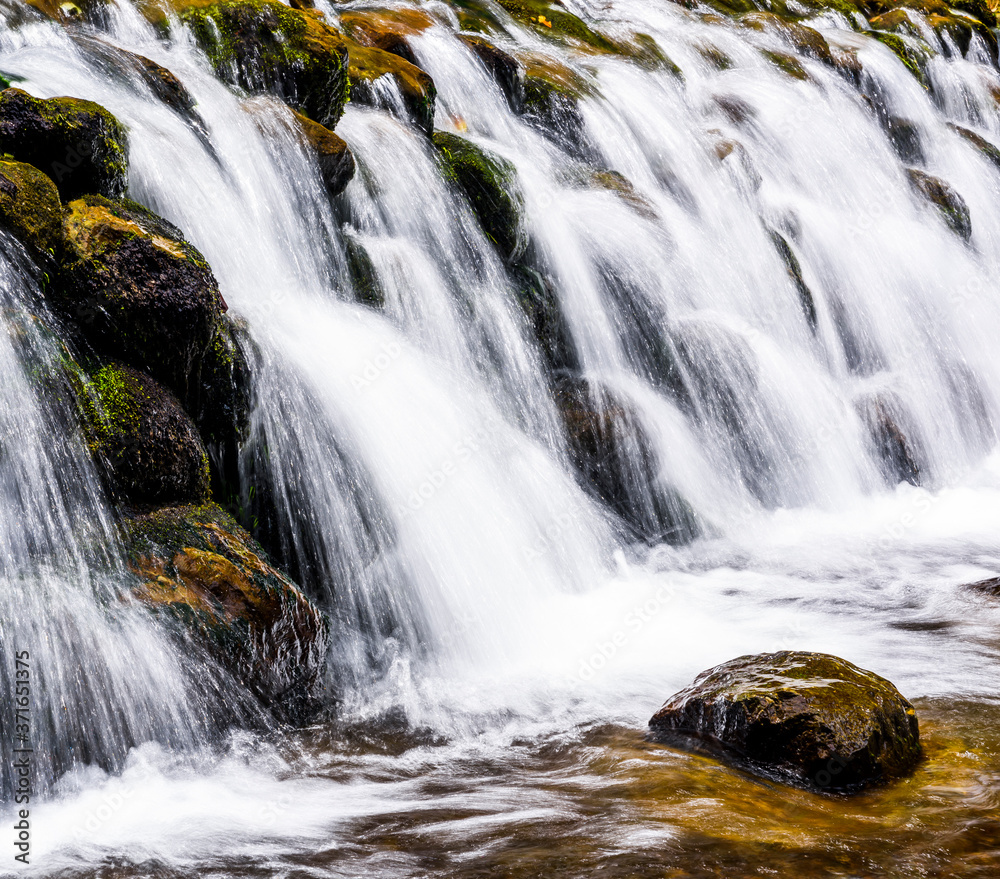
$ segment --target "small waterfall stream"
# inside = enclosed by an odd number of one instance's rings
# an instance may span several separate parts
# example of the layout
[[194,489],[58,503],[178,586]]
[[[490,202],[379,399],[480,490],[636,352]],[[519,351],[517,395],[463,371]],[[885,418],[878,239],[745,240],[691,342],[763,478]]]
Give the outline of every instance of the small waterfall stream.
[[[976,36],[964,56],[929,30],[928,91],[890,50],[830,10],[810,20],[838,58],[857,55],[859,73],[798,53],[799,78],[767,59],[793,50],[773,32],[705,18],[674,2],[566,3],[610,38],[655,47],[671,64],[559,49],[492,3],[470,3],[504,25],[498,48],[554,66],[579,89],[578,116],[560,130],[517,111],[466,41],[458,39],[460,3],[411,3],[434,22],[408,41],[416,62],[437,84],[435,130],[458,133],[514,167],[525,223],[516,258],[506,261],[440,170],[431,139],[404,121],[402,96],[380,83],[381,108],[349,105],[337,128],[358,164],[353,182],[331,203],[287,107],[273,98],[240,95],[217,79],[189,31],[174,21],[167,40],[127,0],[117,0],[99,37],[169,68],[196,100],[197,118],[172,111],[139,78],[108,72],[87,31],[36,21],[0,32],[0,72],[36,96],[78,95],[105,105],[129,130],[130,197],[178,226],[209,262],[252,356],[255,400],[231,495],[263,544],[331,616],[330,685],[338,699],[307,731],[218,731],[225,704],[249,724],[251,710],[222,671],[199,664],[126,594],[130,579],[96,469],[68,413],[51,408],[61,349],[35,271],[13,240],[0,243],[0,688],[13,691],[6,654],[28,648],[35,658],[37,782],[47,799],[35,808],[37,876],[336,875],[595,875],[605,850],[612,875],[641,875],[650,852],[687,839],[694,875],[744,875],[738,839],[730,861],[698,846],[744,797],[766,802],[766,816],[736,828],[756,845],[824,850],[831,835],[857,833],[877,863],[882,839],[857,829],[870,820],[918,859],[897,817],[908,809],[947,835],[932,802],[942,775],[885,803],[788,805],[747,782],[702,778],[699,767],[653,754],[638,732],[661,701],[702,669],[738,654],[790,648],[831,651],[882,673],[922,702],[933,735],[978,742],[957,772],[954,821],[974,820],[1000,780],[997,739],[970,730],[995,723],[998,609],[959,589],[1000,566],[999,361],[1000,171],[956,126],[1000,142],[1000,74]],[[598,412],[627,414],[621,446],[630,515],[599,501],[576,470],[561,406],[581,381]],[[914,190],[912,168],[946,181],[968,204],[968,241]],[[559,352],[538,343],[519,297],[525,278],[539,281],[562,324]],[[384,306],[367,306],[350,263],[358,247],[369,258]],[[814,823],[793,840],[777,828],[804,815]],[[333,23],[357,4],[316,4]],[[520,844],[543,864],[534,872],[513,854]],[[7,746],[14,707],[2,705],[0,732]],[[661,780],[641,788],[638,765]],[[955,721],[950,701],[972,706]],[[0,792],[14,785],[5,762]]]

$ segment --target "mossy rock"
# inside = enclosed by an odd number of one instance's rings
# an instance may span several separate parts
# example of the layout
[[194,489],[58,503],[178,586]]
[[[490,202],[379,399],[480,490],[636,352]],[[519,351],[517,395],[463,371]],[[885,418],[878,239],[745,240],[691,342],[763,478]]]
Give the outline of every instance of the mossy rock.
[[964,241],[969,242],[972,233],[971,215],[967,204],[960,194],[947,183],[939,178],[917,169],[907,168],[906,173],[912,189],[934,207],[949,228]]
[[773,13],[763,12],[753,12],[740,17],[739,22],[741,26],[760,32],[776,34],[801,53],[828,64],[832,63],[831,49],[825,38],[816,30],[803,24],[787,20]]
[[663,543],[678,544],[688,542],[703,533],[698,517],[684,499],[675,492],[665,492],[657,486],[658,465],[650,441],[630,408],[605,390],[583,379],[565,377],[556,382],[555,400],[565,428],[571,461],[585,490],[617,514],[635,537],[652,545]]
[[504,258],[510,261],[515,260],[523,251],[528,240],[524,224],[523,196],[520,189],[515,168],[510,162],[454,134],[438,132],[433,137],[444,176],[465,194],[483,230]]
[[347,68],[347,49],[343,36],[323,21],[319,12],[293,9],[275,0],[170,0],[172,8],[189,27],[221,79],[252,94],[272,94],[328,128],[333,128],[341,116],[349,95]]
[[981,154],[1000,171],[1000,149],[980,135],[964,127],[951,123],[947,123],[948,127],[971,144],[982,153]]
[[376,309],[383,309],[385,305],[385,294],[376,269],[366,248],[356,237],[349,234],[345,236],[346,259],[348,272],[356,301]]
[[80,22],[101,23],[104,19],[108,4],[108,0],[24,0],[27,4],[54,21],[64,24],[71,24]]
[[340,26],[350,38],[362,45],[376,48],[396,55],[416,65],[416,58],[407,39],[428,29],[434,24],[434,20],[423,10],[412,8],[383,8],[375,9],[367,8],[362,11],[342,11],[338,18]]
[[113,198],[123,196],[127,187],[127,142],[125,129],[111,113],[96,103],[70,97],[39,99],[17,88],[9,88],[0,93],[0,150],[20,161],[30,162],[49,176],[55,183],[63,199],[68,200],[87,194],[98,194]]
[[[351,88],[351,100],[356,103],[371,106],[383,106],[375,82],[383,77],[391,78],[400,92],[406,115],[403,121],[410,123],[430,134],[433,130],[436,89],[430,75],[398,55],[348,40],[347,45],[349,56],[349,73]],[[385,109],[394,109],[391,105]]]
[[346,142],[333,132],[296,111],[295,116],[304,141],[319,167],[321,178],[328,194],[333,197],[342,193],[355,174],[356,166],[355,159]]
[[109,493],[120,503],[157,504],[206,500],[209,494],[209,468],[207,455],[196,428],[176,397],[146,375],[120,363],[111,363],[95,371],[78,390],[82,428],[92,455],[100,465]]
[[247,351],[253,347],[245,326],[224,314],[219,320],[216,332],[201,362],[196,387],[189,396],[188,407],[205,442],[209,444],[231,444],[235,446],[245,440],[249,429],[249,420],[253,394],[253,381],[250,358]]
[[134,513],[123,518],[121,531],[128,562],[138,580],[133,595],[172,625],[180,634],[217,661],[249,689],[282,722],[302,722],[314,714],[323,699],[325,663],[329,639],[329,621],[288,578],[270,564],[261,546],[215,503],[161,508],[148,513]]
[[516,58],[500,49],[480,35],[457,34],[457,38],[476,56],[498,88],[505,99],[512,112],[518,113],[522,112],[525,97],[524,92],[524,70]]
[[907,39],[896,34],[877,30],[867,31],[868,36],[880,42],[891,50],[924,88],[929,88],[929,80],[924,70],[924,66],[931,53],[929,49],[922,47],[918,49],[912,45],[916,40],[912,38]]
[[584,120],[578,104],[581,99],[592,92],[590,85],[575,71],[555,59],[535,53],[522,53],[518,57],[525,69],[524,86],[524,96],[522,110],[523,118],[547,138],[579,158],[585,157],[586,149],[584,130]]
[[618,53],[618,47],[606,37],[592,30],[583,20],[569,12],[561,3],[547,0],[498,0],[500,6],[518,22],[531,28],[540,35],[563,41],[569,41],[575,45],[607,53]]
[[78,332],[97,350],[146,371],[186,400],[193,377],[216,332],[225,305],[210,267],[198,251],[185,241],[179,229],[134,202],[109,200],[98,196],[90,196],[67,204],[64,211],[65,255],[52,300],[73,321]]
[[49,261],[62,251],[63,230],[62,223],[62,207],[55,184],[44,174],[32,165],[10,161],[0,161],[0,223],[20,241],[37,260]]
[[779,653],[743,656],[701,673],[692,685],[671,697],[649,722],[653,738],[669,744],[700,747],[752,772],[809,789],[851,792],[909,774],[921,759],[918,721],[913,707],[888,680],[834,656],[816,653],[784,651]]
[[895,486],[903,481],[918,486],[921,481],[921,462],[920,444],[913,440],[914,431],[909,428],[910,419],[906,418],[902,402],[894,395],[886,393],[867,394],[855,402],[855,408],[868,432],[871,452],[888,486]]
[[613,194],[640,216],[646,219],[655,219],[659,216],[653,204],[636,190],[633,183],[619,172],[606,169],[596,169],[588,165],[581,164],[572,166],[561,176],[568,186],[604,191]]

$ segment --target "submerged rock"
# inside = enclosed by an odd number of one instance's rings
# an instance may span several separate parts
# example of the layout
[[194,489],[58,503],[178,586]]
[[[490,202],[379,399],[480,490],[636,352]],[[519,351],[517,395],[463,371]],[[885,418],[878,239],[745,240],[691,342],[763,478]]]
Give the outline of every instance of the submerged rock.
[[318,165],[325,188],[331,197],[341,194],[355,174],[356,166],[355,159],[346,142],[333,132],[296,111],[295,115],[302,135]]
[[586,157],[585,124],[579,105],[580,99],[589,92],[589,87],[577,73],[554,59],[533,53],[520,56],[525,66],[524,93],[521,112],[525,119],[543,135],[578,157]]
[[664,542],[675,544],[691,541],[702,532],[694,511],[678,494],[659,486],[658,466],[650,441],[632,411],[618,399],[584,380],[565,378],[557,384],[556,403],[566,431],[571,460],[585,489],[613,510],[639,538],[652,544]]
[[790,280],[795,286],[802,309],[811,330],[815,332],[817,328],[818,318],[813,294],[804,279],[799,261],[791,247],[785,238],[773,229],[768,229],[768,234],[778,254],[784,263]]
[[524,71],[516,59],[479,35],[458,34],[457,38],[476,55],[505,98],[512,112],[521,113],[524,103]]
[[942,218],[951,230],[965,241],[969,241],[972,233],[971,216],[967,203],[953,187],[941,179],[914,168],[907,168],[906,172],[912,188],[938,210]]
[[701,673],[692,685],[671,697],[650,720],[651,736],[666,743],[696,743],[743,768],[807,788],[848,792],[908,774],[921,758],[918,722],[913,707],[888,680],[828,654],[785,651],[779,653],[743,656]]
[[96,103],[69,97],[39,99],[17,88],[8,88],[0,93],[0,150],[20,161],[30,162],[51,177],[65,201],[89,194],[98,194],[113,198],[124,196],[127,186],[127,143],[125,129],[111,113]]
[[217,331],[218,319],[226,308],[210,268],[198,251],[185,241],[179,229],[132,201],[111,201],[95,195],[69,203],[65,209],[66,256],[59,277],[56,304],[73,319],[80,333],[97,349],[147,371],[185,400],[194,372]]
[[920,485],[921,468],[914,444],[900,425],[902,419],[902,403],[892,395],[881,394],[867,396],[856,402],[856,408],[869,433],[875,458],[888,484],[895,485],[904,481],[914,485]]
[[221,79],[252,94],[272,94],[330,129],[340,118],[348,98],[347,49],[343,36],[323,21],[319,12],[293,9],[276,0],[171,0],[171,5],[189,27]]
[[55,184],[44,174],[33,166],[18,162],[0,161],[0,224],[21,241],[36,258],[49,259],[62,249],[62,207]]
[[529,330],[538,345],[550,374],[577,373],[581,368],[579,355],[568,324],[557,295],[551,283],[537,271],[527,266],[515,266],[510,273],[516,289],[518,302],[526,319]]
[[123,364],[112,363],[94,372],[78,390],[82,427],[91,453],[101,467],[109,493],[119,502],[135,504],[160,504],[205,500],[209,492],[209,468],[207,456],[198,432],[176,397],[149,377]]
[[436,92],[433,80],[426,72],[398,55],[376,48],[365,46],[348,40],[350,86],[352,102],[369,106],[393,108],[380,98],[377,82],[385,77],[391,79],[399,91],[406,117],[403,121],[413,124],[429,134],[433,131],[433,126]]
[[136,598],[170,621],[199,649],[207,653],[256,694],[278,719],[291,722],[302,721],[317,709],[322,693],[329,629],[328,620],[291,581],[269,563],[260,545],[217,505],[171,507],[126,517],[121,529],[130,567],[139,579],[134,591]]
[[525,248],[527,240],[523,214],[523,197],[518,183],[516,170],[512,163],[454,134],[438,132],[432,136],[445,177],[465,194],[483,230],[506,260],[514,260]]

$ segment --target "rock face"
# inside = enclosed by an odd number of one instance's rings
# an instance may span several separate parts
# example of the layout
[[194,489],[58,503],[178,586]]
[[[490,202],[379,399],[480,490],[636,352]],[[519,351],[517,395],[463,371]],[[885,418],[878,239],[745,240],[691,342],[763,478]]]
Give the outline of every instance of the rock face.
[[114,201],[92,196],[69,203],[65,210],[66,256],[59,279],[58,305],[78,324],[81,332],[94,347],[147,372],[186,400],[192,375],[216,333],[218,321],[225,308],[211,269],[198,251],[186,242],[178,229],[132,201]]
[[158,504],[205,500],[209,492],[209,467],[207,455],[197,431],[176,397],[147,376],[125,365],[114,363],[97,370],[78,390],[84,433],[92,454],[101,466],[109,492],[117,501],[134,504]]
[[89,194],[98,194],[113,198],[121,197],[127,189],[127,142],[124,128],[109,111],[92,102],[68,97],[38,99],[19,89],[9,88],[0,93],[0,151],[11,154],[15,159],[30,162],[52,178],[65,201]]
[[291,722],[302,721],[315,711],[323,691],[323,675],[329,635],[328,621],[291,582],[270,564],[258,544],[217,505],[169,507],[126,518],[122,526],[123,540],[131,569],[139,579],[134,591],[136,598],[170,620],[184,636],[223,665],[238,680],[250,688],[279,719]]
[[414,125],[429,134],[433,131],[433,124],[436,95],[436,88],[430,75],[400,55],[377,48],[348,41],[351,100],[356,103],[377,107],[395,108],[381,100],[376,82],[387,76],[392,80],[399,92],[405,114],[403,121]]
[[354,175],[356,167],[354,157],[345,141],[333,132],[296,111],[295,115],[303,138],[317,162],[324,185],[329,195],[333,197],[342,193]]
[[850,791],[907,774],[921,758],[918,723],[914,709],[889,681],[836,657],[824,654],[785,651],[778,653],[739,657],[700,674],[691,686],[671,697],[650,720],[651,734],[660,741],[677,743],[693,739],[744,768],[807,788]]
[[62,208],[56,187],[47,176],[32,166],[18,162],[0,161],[0,224],[21,241],[36,258],[50,256],[61,250],[62,234]]
[[465,194],[483,230],[506,260],[514,260],[524,249],[527,242],[523,214],[523,198],[518,185],[516,170],[510,162],[477,146],[464,138],[446,132],[436,132],[432,139],[437,148],[444,175]]
[[957,191],[947,183],[939,178],[916,169],[910,168],[906,172],[912,188],[938,210],[943,220],[953,232],[967,242],[970,240],[972,232],[971,217],[967,203]]
[[233,85],[255,94],[272,94],[326,127],[332,128],[340,118],[348,98],[347,51],[343,36],[324,22],[319,12],[293,9],[275,0],[220,0],[214,3],[203,0],[172,0],[172,6],[192,30],[199,45],[208,56],[218,76]]

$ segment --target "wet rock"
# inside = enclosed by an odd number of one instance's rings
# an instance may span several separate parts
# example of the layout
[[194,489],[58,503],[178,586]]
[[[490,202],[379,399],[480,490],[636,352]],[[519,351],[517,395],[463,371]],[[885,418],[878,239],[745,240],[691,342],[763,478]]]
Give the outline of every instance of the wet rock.
[[564,148],[578,158],[586,158],[587,150],[584,119],[579,107],[579,100],[589,92],[589,87],[578,74],[552,59],[536,54],[525,54],[520,56],[525,68],[522,114],[525,120],[546,137]]
[[923,164],[925,160],[919,129],[916,124],[909,120],[896,117],[890,117],[885,124],[887,134],[895,152],[902,162],[908,165]]
[[802,81],[808,80],[810,77],[796,56],[786,53],[765,50],[761,52],[765,58],[787,75],[795,79]]
[[571,459],[585,489],[615,512],[638,538],[653,544],[665,542],[675,544],[691,541],[702,532],[694,511],[676,492],[661,489],[658,484],[658,465],[649,439],[630,408],[610,394],[584,380],[565,378],[557,382],[555,398],[566,432]]
[[791,247],[785,238],[773,229],[768,229],[768,234],[778,254],[785,265],[789,278],[795,287],[805,316],[811,329],[815,332],[817,327],[818,318],[814,298],[812,292],[804,280],[800,264]]
[[873,453],[888,484],[893,485],[904,482],[916,485],[920,484],[921,468],[919,464],[920,457],[913,443],[901,426],[904,419],[902,403],[888,394],[875,394],[867,396],[856,402],[855,406],[869,433]]
[[700,745],[724,759],[754,772],[807,788],[850,792],[908,774],[921,758],[918,723],[913,707],[889,681],[839,658],[824,654],[784,651],[779,653],[743,656],[701,673],[692,685],[671,697],[650,720],[651,736],[664,743]]
[[985,138],[970,130],[961,126],[951,123],[947,123],[948,127],[975,147],[995,166],[1000,170],[1000,148],[995,146]]
[[1000,577],[992,577],[987,579],[968,584],[964,588],[978,593],[991,598],[1000,598]]
[[177,398],[149,377],[123,364],[112,363],[94,372],[78,390],[82,428],[93,457],[100,465],[109,493],[119,502],[137,504],[156,504],[204,500],[209,493],[209,467],[206,452],[196,429]]
[[552,284],[535,269],[523,265],[512,268],[511,275],[517,294],[518,302],[526,319],[530,333],[537,343],[550,373],[554,374],[579,372],[581,365],[574,340]]
[[959,193],[945,181],[917,169],[909,168],[905,170],[913,190],[936,208],[944,221],[951,230],[966,242],[970,240],[972,232],[971,217],[968,205]]
[[417,61],[408,40],[432,26],[434,20],[423,11],[415,8],[381,9],[367,8],[362,12],[344,11],[339,14],[339,24],[352,39],[362,45],[376,48],[394,54],[415,65]]
[[391,78],[400,94],[405,112],[404,120],[430,134],[433,130],[436,89],[430,75],[398,55],[375,48],[367,47],[348,40],[351,99],[354,103],[394,110],[392,103],[386,103],[380,95],[377,82],[384,77]]
[[17,88],[9,88],[0,93],[0,150],[20,161],[31,162],[54,181],[63,199],[68,200],[87,194],[98,194],[113,198],[122,196],[127,188],[127,142],[124,128],[111,113],[96,103],[69,97],[61,97],[45,100],[36,98]]
[[296,111],[295,116],[304,139],[317,162],[324,185],[329,195],[334,197],[342,193],[354,175],[356,168],[354,157],[346,142],[333,132]]
[[86,22],[93,24],[103,22],[108,0],[26,0],[27,4],[51,19],[63,24]]
[[740,16],[739,21],[740,26],[761,32],[775,33],[800,52],[828,64],[833,63],[831,48],[825,38],[815,29],[769,12],[753,12]]
[[444,176],[464,193],[484,232],[495,245],[502,256],[509,261],[515,260],[526,246],[527,236],[524,226],[523,199],[517,179],[516,169],[510,162],[454,134],[438,132],[432,137]]
[[868,36],[880,42],[896,55],[903,64],[924,88],[929,88],[930,82],[924,70],[924,66],[927,59],[931,54],[929,49],[918,50],[897,34],[878,30],[867,31]]
[[127,516],[122,523],[122,536],[130,566],[138,579],[133,595],[167,621],[198,650],[207,653],[258,696],[280,721],[301,722],[316,711],[324,692],[324,670],[330,630],[327,619],[288,578],[270,564],[259,544],[217,505],[171,507]]
[[518,22],[531,28],[541,36],[569,42],[578,46],[602,52],[618,52],[616,45],[605,37],[592,30],[583,20],[569,12],[561,2],[549,2],[549,0],[498,0],[500,6]]
[[360,303],[378,309],[385,308],[385,293],[372,260],[366,248],[355,236],[349,234],[345,236],[346,244],[346,255],[348,272],[356,300]]
[[47,261],[61,251],[63,234],[62,223],[62,207],[55,184],[44,174],[33,166],[18,162],[0,161],[0,224],[22,242],[35,258]]
[[172,7],[189,27],[221,79],[252,94],[272,94],[326,127],[333,128],[341,116],[349,93],[347,70],[347,48],[343,36],[327,24],[318,12],[293,9],[276,0],[220,0],[216,2],[201,0],[171,0]]
[[472,51],[483,65],[504,96],[512,112],[520,113],[524,105],[525,96],[524,71],[516,59],[480,36],[475,35],[460,34],[456,37]]
[[96,349],[146,371],[185,400],[201,359],[215,336],[225,306],[210,268],[199,252],[185,241],[179,229],[132,201],[110,201],[98,196],[90,196],[67,204],[64,213],[66,252],[52,301],[73,321],[78,332]]

